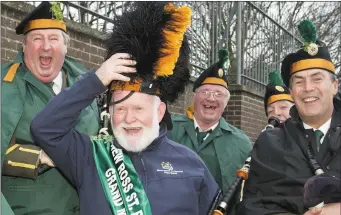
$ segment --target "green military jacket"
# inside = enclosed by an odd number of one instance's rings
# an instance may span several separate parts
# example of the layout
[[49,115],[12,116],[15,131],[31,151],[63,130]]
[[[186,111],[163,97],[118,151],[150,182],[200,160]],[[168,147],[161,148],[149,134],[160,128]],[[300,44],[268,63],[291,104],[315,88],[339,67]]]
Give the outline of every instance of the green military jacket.
[[173,128],[169,133],[168,137],[174,141],[184,145],[196,152],[203,160],[216,180],[218,185],[223,191],[225,193],[229,187],[234,181],[236,177],[236,171],[242,167],[252,147],[249,139],[242,131],[227,123],[223,117],[220,118],[219,124],[205,140],[199,145],[197,140],[196,133],[194,126],[194,121],[183,115],[174,115],[172,118]]
[[1,195],[1,214],[6,215],[14,215],[14,213],[6,200],[3,195],[2,193]]
[[[45,107],[48,101],[55,95],[28,70],[23,62],[23,53],[19,52],[16,58],[12,63],[1,65],[1,78],[2,82],[1,99],[1,113],[2,117],[1,124],[1,151],[2,169],[6,168],[10,174],[2,175],[2,192],[7,201],[16,215],[27,214],[40,214],[69,215],[79,214],[79,201],[77,192],[67,180],[60,173],[57,168],[53,168],[39,175],[38,174],[38,160],[40,148],[34,145],[31,138],[29,129],[31,121],[36,114]],[[80,118],[76,121],[76,129],[83,133],[90,135],[97,135],[100,125],[99,113],[96,100],[92,104],[81,112]],[[66,57],[62,69],[63,75],[66,77],[64,85],[68,87],[74,84],[81,76],[86,74],[86,69],[70,57]],[[11,67],[17,63],[21,63],[17,69],[14,78],[10,81],[5,81]],[[19,137],[24,135],[24,139]],[[14,175],[19,177],[10,177]]]

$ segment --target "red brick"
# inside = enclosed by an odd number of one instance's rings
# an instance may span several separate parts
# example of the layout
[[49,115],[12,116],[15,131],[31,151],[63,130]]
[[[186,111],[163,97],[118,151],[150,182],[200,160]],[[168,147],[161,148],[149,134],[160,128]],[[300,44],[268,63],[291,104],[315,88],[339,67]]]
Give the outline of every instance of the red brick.
[[5,35],[6,37],[19,42],[22,43],[23,41],[24,36],[22,35],[17,35],[14,30],[8,29],[6,29],[6,33]]
[[1,64],[4,64],[12,62],[6,59],[1,58]]
[[94,55],[98,55],[98,48],[93,46],[90,46],[90,54]]
[[3,48],[1,48],[1,59],[5,59],[5,49]]
[[234,101],[235,105],[237,106],[241,106],[242,104],[243,103],[239,100],[240,101]]
[[69,31],[68,34],[69,35],[71,40],[75,40],[76,39],[75,36],[75,32],[73,31]]
[[69,48],[68,51],[68,55],[78,59],[80,59],[81,53],[80,55],[80,51],[73,48]]
[[6,49],[5,52],[5,57],[6,59],[11,61],[14,60],[17,54],[17,51],[10,50]]
[[1,41],[1,47],[4,48],[14,50],[16,50],[17,47],[15,41],[11,40],[12,39],[4,38],[2,36]]
[[96,55],[90,55],[90,61],[93,63],[97,64],[101,64],[105,61],[104,60],[103,58]]
[[0,11],[1,11],[1,16],[7,16],[7,10],[6,10],[2,8]]
[[6,16],[16,20],[19,21],[23,20],[26,14],[25,14],[22,12],[16,11],[18,10],[8,9],[7,12]]
[[6,28],[5,27],[1,27],[1,35],[0,36],[2,37],[6,37]]
[[82,51],[80,52],[81,54],[80,58],[84,61],[90,61],[90,54]]
[[104,48],[103,43],[104,45],[104,41],[101,40],[97,38],[93,38],[89,39],[89,41],[92,46],[96,46],[99,47]]
[[98,56],[102,56],[103,58],[106,57],[107,54],[105,49],[101,48],[98,48],[98,53],[97,51],[98,55]]
[[16,27],[19,23],[20,22],[11,19],[7,17],[1,17],[1,25],[7,28],[11,29],[15,29]]
[[87,44],[79,41],[73,40],[73,47],[82,51],[85,52],[89,53],[90,51],[90,46]]
[[83,34],[79,32],[74,32],[75,39],[81,41],[85,43],[90,44],[90,40],[91,41],[88,35]]

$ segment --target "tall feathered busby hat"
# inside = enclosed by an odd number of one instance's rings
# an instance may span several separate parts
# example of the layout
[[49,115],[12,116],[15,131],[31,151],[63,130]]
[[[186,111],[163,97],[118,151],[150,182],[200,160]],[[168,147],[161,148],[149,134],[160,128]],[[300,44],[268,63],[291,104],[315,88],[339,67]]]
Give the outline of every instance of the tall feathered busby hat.
[[31,12],[20,22],[16,28],[16,34],[20,35],[21,34],[25,34],[32,30],[39,29],[59,29],[65,32],[66,32],[66,26],[64,22],[63,21],[63,14],[61,10],[60,3],[56,2],[50,2],[44,1],[39,5]]
[[284,84],[281,78],[281,75],[279,71],[274,71],[269,73],[269,82],[267,86],[266,85],[266,90],[264,100],[264,105],[266,116],[267,114],[267,107],[271,104],[275,102],[284,100],[292,102],[294,102],[289,90]]
[[194,83],[193,90],[193,92],[199,87],[202,85],[209,84],[218,85],[222,86],[226,88],[228,87],[227,70],[227,65],[229,57],[229,53],[226,49],[223,49],[219,50],[218,55],[219,60],[204,71],[197,79]]
[[[122,13],[122,15],[115,18],[114,23],[113,31],[108,41],[107,52],[107,59],[116,53],[129,53],[136,62],[136,74],[124,74],[131,78],[130,82],[114,81],[109,85],[110,92],[116,90],[123,90],[135,92],[140,92],[159,96],[163,102],[174,102],[180,93],[184,92],[185,86],[190,77],[189,60],[190,48],[185,33],[191,22],[191,16],[192,12],[189,7],[185,6],[177,7],[174,4],[165,2],[134,2],[130,10]],[[170,115],[167,110],[164,120],[170,130],[171,124]]]
[[327,47],[323,46],[321,42],[318,41],[317,37],[317,33],[315,25],[309,20],[304,20],[299,23],[298,28],[300,34],[304,41],[304,46],[295,53],[292,53],[286,56],[282,62],[281,71],[282,78],[285,85],[289,87],[289,81],[292,74],[305,70],[310,69],[322,69],[331,73],[335,74],[335,67],[332,61]]

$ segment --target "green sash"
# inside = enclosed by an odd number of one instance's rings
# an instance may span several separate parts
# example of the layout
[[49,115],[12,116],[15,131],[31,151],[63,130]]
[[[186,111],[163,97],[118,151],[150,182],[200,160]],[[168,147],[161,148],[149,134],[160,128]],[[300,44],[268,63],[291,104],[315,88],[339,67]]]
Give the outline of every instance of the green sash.
[[92,145],[96,167],[98,171],[99,177],[107,199],[111,209],[114,215],[152,215],[149,202],[147,196],[130,159],[127,155],[123,153],[121,149],[116,148],[113,143],[113,136],[91,136]]

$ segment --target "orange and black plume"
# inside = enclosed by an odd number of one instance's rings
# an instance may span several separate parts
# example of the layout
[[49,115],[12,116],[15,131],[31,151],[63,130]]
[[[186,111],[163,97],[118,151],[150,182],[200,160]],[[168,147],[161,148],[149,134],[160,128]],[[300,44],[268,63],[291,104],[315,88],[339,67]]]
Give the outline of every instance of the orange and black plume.
[[111,90],[119,89],[133,91],[141,92],[158,95],[164,101],[173,102],[179,94],[183,92],[186,84],[190,77],[189,60],[190,49],[185,32],[190,25],[191,15],[191,11],[187,6],[177,7],[171,3],[163,2],[134,2],[128,10],[122,13],[122,15],[115,18],[114,23],[113,31],[108,41],[107,48],[107,58],[116,53],[129,53],[137,63],[136,65],[137,73],[130,76],[132,80],[128,83],[114,81],[111,86]]

